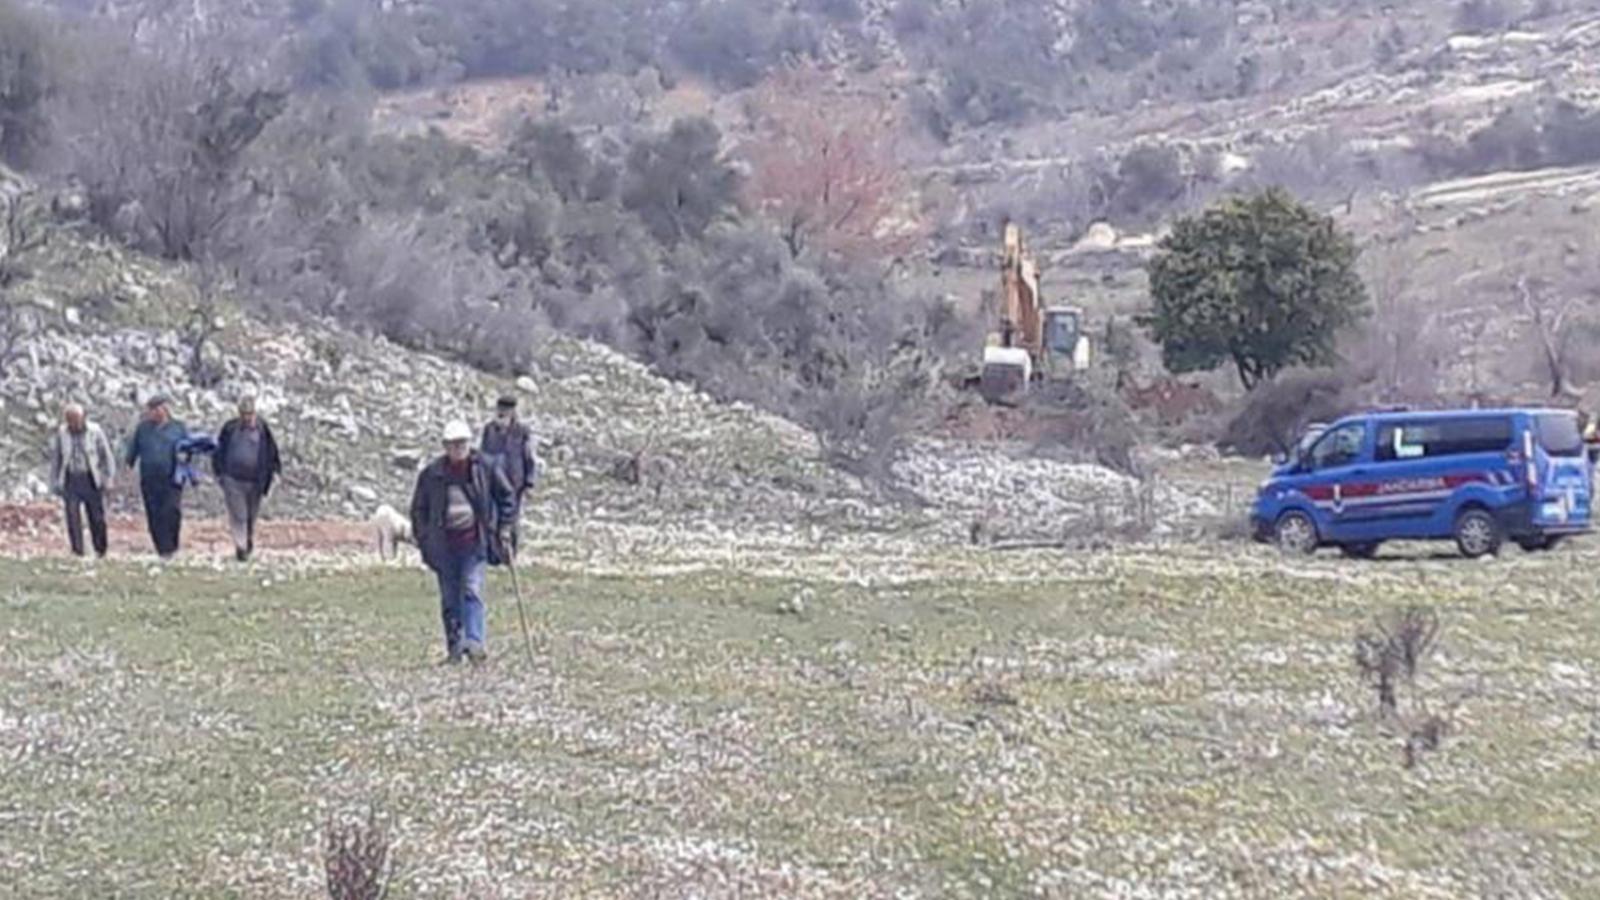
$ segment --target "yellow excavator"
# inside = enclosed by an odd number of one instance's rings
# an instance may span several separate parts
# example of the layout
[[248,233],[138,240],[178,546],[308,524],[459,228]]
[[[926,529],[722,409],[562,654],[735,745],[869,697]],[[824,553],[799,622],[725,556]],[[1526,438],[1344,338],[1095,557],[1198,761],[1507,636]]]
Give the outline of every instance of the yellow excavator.
[[1070,306],[1044,306],[1040,290],[1040,273],[1034,258],[1026,252],[1019,227],[1013,223],[1005,225],[998,330],[987,335],[977,387],[989,403],[1012,405],[1018,404],[1035,382],[1069,378],[1090,368],[1092,349],[1085,327],[1082,309]]

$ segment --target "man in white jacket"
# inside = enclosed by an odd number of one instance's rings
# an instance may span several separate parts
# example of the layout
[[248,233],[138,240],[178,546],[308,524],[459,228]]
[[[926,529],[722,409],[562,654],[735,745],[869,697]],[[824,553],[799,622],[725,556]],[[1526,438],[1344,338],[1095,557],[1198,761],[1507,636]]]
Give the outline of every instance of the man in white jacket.
[[82,533],[83,515],[86,510],[93,546],[97,557],[104,558],[108,547],[105,508],[105,497],[114,484],[116,462],[111,446],[100,426],[88,420],[84,408],[73,402],[63,409],[63,423],[54,434],[50,446],[51,487],[64,501],[67,533],[72,552],[81,557],[85,552]]

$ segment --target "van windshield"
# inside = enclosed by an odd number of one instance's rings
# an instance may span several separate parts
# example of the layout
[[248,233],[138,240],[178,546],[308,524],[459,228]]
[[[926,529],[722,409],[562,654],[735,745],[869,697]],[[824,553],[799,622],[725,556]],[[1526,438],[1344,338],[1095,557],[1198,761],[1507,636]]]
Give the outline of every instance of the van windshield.
[[1584,453],[1584,443],[1577,422],[1577,417],[1569,413],[1547,413],[1534,416],[1534,430],[1540,446],[1551,456],[1576,456]]

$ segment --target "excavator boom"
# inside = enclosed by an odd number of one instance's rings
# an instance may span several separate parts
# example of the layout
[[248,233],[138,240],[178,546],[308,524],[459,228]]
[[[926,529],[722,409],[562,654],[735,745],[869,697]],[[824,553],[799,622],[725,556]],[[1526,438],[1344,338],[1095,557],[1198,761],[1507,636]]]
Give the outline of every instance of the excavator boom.
[[1032,358],[1038,359],[1042,348],[1043,328],[1040,309],[1038,268],[1033,258],[1025,252],[1019,227],[1013,223],[1007,223],[1004,233],[1004,254],[1002,266],[1001,323],[1003,345],[1019,347],[1027,351]]

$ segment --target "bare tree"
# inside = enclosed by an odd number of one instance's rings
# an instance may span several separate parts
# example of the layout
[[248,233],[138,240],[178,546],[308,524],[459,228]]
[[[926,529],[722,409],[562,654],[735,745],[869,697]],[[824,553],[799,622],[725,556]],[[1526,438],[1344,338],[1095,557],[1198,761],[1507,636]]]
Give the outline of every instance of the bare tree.
[[206,262],[197,266],[194,278],[194,301],[186,311],[180,335],[188,352],[186,371],[191,382],[199,387],[213,387],[221,378],[223,373],[217,368],[210,352],[216,338],[226,327],[224,312],[225,295],[233,289],[235,282],[216,262]]
[[1363,357],[1355,360],[1369,366],[1384,399],[1394,401],[1434,393],[1438,389],[1440,363],[1446,357],[1441,324],[1434,299],[1415,279],[1415,260],[1398,244],[1386,242],[1363,249],[1360,266],[1372,301],[1373,314],[1364,324]]
[[917,238],[912,229],[895,220],[907,192],[897,146],[897,124],[893,110],[877,98],[842,91],[829,84],[827,73],[813,66],[794,66],[773,77],[761,91],[757,105],[758,135],[749,146],[748,157],[753,171],[749,183],[753,205],[778,224],[792,255],[797,258],[811,248],[863,258],[890,258]]
[[243,209],[251,187],[241,170],[244,152],[288,105],[285,93],[244,84],[228,61],[208,59],[188,44],[155,58],[134,51],[108,52],[68,94],[58,114],[64,139],[58,165],[82,179],[89,197],[91,217],[125,238],[172,259],[188,261],[201,257],[229,220]]
[[1551,397],[1564,398],[1581,396],[1582,391],[1570,384],[1569,367],[1569,356],[1580,319],[1586,311],[1578,294],[1569,292],[1558,294],[1524,275],[1518,278],[1514,288],[1524,310],[1531,319],[1551,388]]

